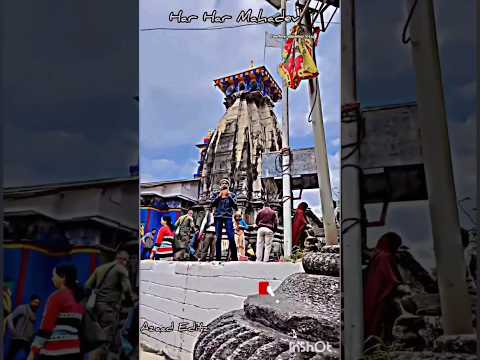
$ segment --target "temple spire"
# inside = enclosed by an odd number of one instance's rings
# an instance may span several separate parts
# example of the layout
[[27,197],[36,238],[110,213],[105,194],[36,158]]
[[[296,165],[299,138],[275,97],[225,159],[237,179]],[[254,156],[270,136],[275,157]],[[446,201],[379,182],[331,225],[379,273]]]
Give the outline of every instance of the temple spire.
[[197,173],[201,180],[201,201],[208,202],[211,195],[217,191],[218,182],[224,178],[230,178],[231,190],[237,194],[239,206],[254,216],[254,209],[261,208],[264,199],[279,199],[278,189],[265,189],[260,176],[262,169],[262,154],[267,151],[279,151],[281,147],[281,132],[273,110],[274,104],[281,99],[282,95],[281,89],[273,77],[264,66],[255,66],[252,60],[249,69],[222,77],[214,80],[214,85],[225,95],[226,112],[218,124],[216,130],[208,143],[202,146],[204,156],[201,160],[201,170]]

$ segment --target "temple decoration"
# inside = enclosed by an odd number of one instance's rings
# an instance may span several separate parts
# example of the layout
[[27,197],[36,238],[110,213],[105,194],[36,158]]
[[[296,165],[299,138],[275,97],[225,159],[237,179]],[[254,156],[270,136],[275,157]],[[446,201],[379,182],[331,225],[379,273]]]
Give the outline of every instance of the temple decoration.
[[225,105],[228,109],[234,102],[235,98],[239,93],[250,92],[260,92],[262,96],[267,97],[274,102],[281,100],[282,96],[281,89],[277,83],[268,71],[265,66],[260,66],[214,80],[214,84],[225,96]]
[[194,175],[194,178],[198,178],[201,177],[202,172],[206,154],[208,146],[213,135],[213,131],[209,130],[207,136],[204,137],[202,143],[196,145],[197,149],[198,147],[200,151],[200,159],[198,162],[198,166],[197,171]]
[[269,199],[281,203],[281,192],[276,186],[266,187],[261,178],[262,168],[262,153],[273,151],[279,151],[282,145],[281,132],[273,109],[275,103],[282,98],[281,89],[265,67],[261,66],[215,80],[215,85],[225,96],[226,111],[212,136],[205,143],[196,146],[201,150],[199,171],[196,175],[200,178],[200,205],[208,207],[211,197],[218,189],[218,183],[223,178],[230,178],[231,190],[236,193],[239,207],[253,223],[257,211],[263,206],[263,200]]

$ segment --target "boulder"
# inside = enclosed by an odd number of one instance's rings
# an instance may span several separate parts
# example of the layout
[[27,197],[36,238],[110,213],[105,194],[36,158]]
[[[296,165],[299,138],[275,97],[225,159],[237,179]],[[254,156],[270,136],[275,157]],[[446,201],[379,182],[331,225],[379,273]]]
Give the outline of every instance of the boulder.
[[477,342],[477,338],[476,334],[468,334],[464,335],[444,335],[439,337],[434,343],[434,351],[437,352],[476,354]]
[[402,305],[406,311],[412,314],[421,315],[430,315],[432,316],[441,315],[441,311],[440,298],[438,294],[421,294],[417,293],[412,295],[404,297],[401,300]]
[[199,336],[194,349],[193,360],[245,360],[261,360],[304,359],[327,360],[339,359],[340,323],[340,293],[339,278],[301,273],[289,275],[275,291],[275,296],[250,296],[245,300],[243,310],[236,310],[223,315],[211,322]]
[[311,253],[307,253],[303,256],[302,260],[302,264],[305,272],[311,274],[323,275],[328,276],[339,276],[340,272],[340,255],[337,253],[313,252]]
[[395,348],[405,350],[424,350],[427,342],[422,331],[425,329],[426,325],[423,317],[413,315],[405,314],[397,318],[393,327],[392,333],[395,338],[394,345]]
[[477,360],[477,357],[474,355],[465,354],[443,353],[437,353],[429,351],[420,352],[400,351],[397,351],[389,353],[389,359],[394,360]]
[[275,297],[254,295],[247,297],[244,306],[245,315],[250,319],[277,330],[290,335],[294,330],[299,337],[312,341],[328,341],[337,347],[340,339],[340,287],[338,278],[319,275],[313,275],[302,273],[289,275],[275,292]]
[[324,253],[333,253],[340,254],[340,245],[326,245],[322,247],[320,251]]
[[303,346],[309,347],[315,350],[315,344],[307,341],[298,339],[281,332],[258,323],[247,318],[242,310],[236,310],[228,313],[212,321],[200,335],[196,343],[193,356],[193,360],[227,360],[280,360],[284,359],[301,360],[313,359],[318,360],[333,360],[339,358],[337,350],[327,352],[305,351],[297,351],[296,345],[298,341],[302,341]]

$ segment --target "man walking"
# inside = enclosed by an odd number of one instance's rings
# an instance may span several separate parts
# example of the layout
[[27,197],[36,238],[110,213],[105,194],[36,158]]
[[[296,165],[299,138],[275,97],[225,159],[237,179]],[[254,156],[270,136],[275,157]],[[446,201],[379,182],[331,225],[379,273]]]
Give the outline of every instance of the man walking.
[[122,301],[126,301],[133,304],[137,297],[132,290],[127,267],[129,256],[127,252],[122,250],[118,252],[115,260],[100,266],[95,271],[86,282],[86,288],[95,290],[96,296],[95,306],[93,313],[97,316],[100,326],[104,329],[107,336],[107,344],[103,347],[95,351],[91,359],[100,360],[107,359],[108,352],[117,353],[120,347],[116,340],[118,339],[118,332],[120,329],[120,320],[119,316],[121,308]]
[[35,295],[31,295],[29,304],[19,305],[5,320],[11,333],[12,340],[6,360],[14,360],[18,352],[23,351],[26,358],[30,351],[30,346],[35,334],[36,313],[40,305],[40,298]]
[[189,209],[187,214],[183,215],[177,220],[175,224],[176,230],[175,235],[174,260],[188,260],[190,257],[190,248],[192,236],[195,231],[195,224],[193,218],[193,210]]
[[237,210],[236,197],[234,194],[229,191],[230,183],[228,179],[222,179],[220,182],[220,192],[214,198],[211,205],[216,209],[215,212],[214,217],[216,237],[216,260],[221,261],[221,253],[222,231],[223,226],[225,225],[226,230],[229,243],[230,260],[234,261],[238,261],[237,251],[233,223],[233,219],[232,219],[234,210]]
[[150,254],[156,239],[156,229],[152,229],[152,231],[144,235],[141,240],[143,247],[142,260],[150,258]]
[[269,261],[271,249],[275,232],[278,226],[278,217],[276,212],[265,202],[263,209],[257,214],[256,221],[257,228],[256,261],[259,262],[267,262]]

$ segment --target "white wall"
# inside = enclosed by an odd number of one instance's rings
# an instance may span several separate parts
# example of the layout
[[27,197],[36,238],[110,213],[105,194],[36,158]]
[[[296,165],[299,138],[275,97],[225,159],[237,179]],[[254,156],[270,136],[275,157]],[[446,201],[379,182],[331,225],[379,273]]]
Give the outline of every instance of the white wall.
[[[177,327],[179,322],[202,322],[205,326],[211,321],[221,315],[232,310],[241,309],[246,296],[258,293],[258,281],[268,280],[274,291],[286,277],[294,273],[303,272],[302,263],[267,263],[241,262],[213,263],[152,261],[147,260],[140,263],[140,327],[146,321],[151,325],[166,327],[173,321]],[[141,342],[156,350],[162,350],[169,356],[175,359],[188,360],[192,359],[192,354],[198,332],[153,332],[141,331]]]

